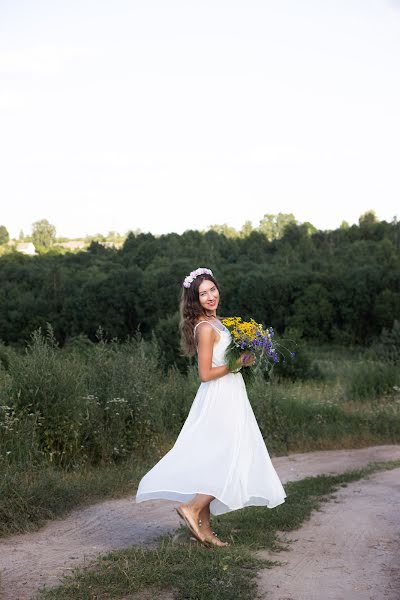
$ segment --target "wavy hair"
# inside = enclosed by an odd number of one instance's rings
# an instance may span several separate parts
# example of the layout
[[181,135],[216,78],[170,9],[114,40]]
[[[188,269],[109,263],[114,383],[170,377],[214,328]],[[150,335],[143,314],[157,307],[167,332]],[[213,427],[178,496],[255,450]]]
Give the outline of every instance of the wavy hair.
[[201,305],[199,299],[199,287],[204,280],[212,281],[220,293],[220,288],[216,280],[212,275],[207,274],[203,274],[196,277],[191,284],[189,288],[182,287],[180,306],[180,321],[179,325],[181,346],[183,353],[188,356],[194,356],[196,353],[196,346],[194,336],[194,328],[196,323],[200,317],[207,317],[207,313]]

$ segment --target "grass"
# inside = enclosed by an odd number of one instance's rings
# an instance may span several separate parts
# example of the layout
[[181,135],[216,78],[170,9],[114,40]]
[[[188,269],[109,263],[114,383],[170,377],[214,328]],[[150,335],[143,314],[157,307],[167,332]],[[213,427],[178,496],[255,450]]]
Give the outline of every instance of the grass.
[[101,500],[115,498],[129,493],[133,494],[141,477],[150,467],[150,463],[138,466],[130,463],[126,463],[120,466],[112,465],[69,472],[50,467],[27,471],[10,471],[2,474],[0,481],[0,538],[15,533],[23,533],[37,529],[50,519],[61,517],[77,506],[92,504]]
[[[362,405],[362,410],[322,400],[320,390],[310,383],[285,383],[278,386],[249,391],[249,394],[256,417],[270,453],[274,456],[291,453],[323,449],[364,447],[370,445],[400,442],[400,418],[398,408]],[[0,536],[35,530],[47,520],[62,516],[76,507],[133,492],[140,478],[173,444],[175,438],[171,436],[159,437],[157,447],[151,448],[150,456],[145,459],[141,456],[122,461],[118,464],[112,463],[94,466],[89,464],[67,471],[57,466],[44,463],[20,465],[13,463],[3,465],[0,481]]]
[[[80,505],[129,493],[142,474],[170,449],[184,423],[199,385],[196,368],[192,367],[185,376],[174,368],[165,373],[160,368],[158,349],[154,343],[146,342],[139,336],[123,343],[101,341],[84,348],[61,349],[56,345],[51,328],[45,333],[35,332],[24,353],[0,346],[0,536],[35,529],[49,519],[57,517]],[[269,381],[259,378],[248,389],[249,398],[267,446],[272,456],[320,449],[349,448],[400,442],[400,371],[370,360],[365,350],[327,347],[306,348],[317,367],[318,377],[311,380],[303,377],[314,370],[305,362],[302,378],[292,381],[287,378]]]
[[75,570],[59,587],[39,592],[37,600],[101,600],[144,598],[157,598],[158,592],[170,593],[177,600],[252,600],[256,594],[256,576],[259,569],[272,567],[274,563],[255,556],[255,550],[262,549],[285,550],[279,539],[279,532],[297,529],[325,502],[330,500],[334,492],[340,487],[369,476],[376,472],[400,467],[400,460],[370,464],[363,468],[346,472],[340,475],[311,477],[284,485],[288,496],[285,503],[271,510],[260,507],[252,507],[232,512],[213,519],[213,526],[224,539],[231,539],[232,545],[223,549],[208,549],[189,541],[183,542],[184,536],[177,533],[161,537],[156,548],[135,547],[110,553],[96,560],[85,568]]
[[277,385],[267,385],[259,379],[249,390],[249,396],[259,425],[268,447],[275,455],[321,449],[344,448],[351,448],[388,443],[400,443],[400,404],[395,400],[383,403],[375,401],[364,403],[344,402],[339,399],[340,391],[338,384],[329,385],[325,382],[281,382]]

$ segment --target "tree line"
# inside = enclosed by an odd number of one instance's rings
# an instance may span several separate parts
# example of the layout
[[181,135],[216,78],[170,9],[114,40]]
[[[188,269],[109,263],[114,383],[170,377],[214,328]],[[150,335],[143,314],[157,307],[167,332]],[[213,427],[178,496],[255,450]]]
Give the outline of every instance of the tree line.
[[348,226],[345,222],[338,230],[319,231],[309,223],[300,224],[290,219],[280,226],[277,218],[266,214],[265,231],[249,229],[247,235],[235,235],[216,226],[205,232],[190,230],[180,235],[175,233],[155,236],[150,233],[129,233],[121,249],[107,248],[94,241],[86,251],[60,254],[51,251],[31,257],[11,252],[0,257],[0,338],[5,344],[22,345],[38,327],[51,323],[58,341],[63,345],[86,339],[95,341],[99,325],[109,338],[125,339],[140,330],[145,338],[156,332],[168,363],[179,362],[178,305],[183,278],[192,270],[200,266],[211,267],[221,286],[222,300],[220,306],[220,315],[251,316],[281,332],[291,328],[306,340],[367,345],[382,333],[383,328],[391,328],[400,315],[400,224],[395,217],[392,222],[378,221],[373,212],[361,216],[358,225]]

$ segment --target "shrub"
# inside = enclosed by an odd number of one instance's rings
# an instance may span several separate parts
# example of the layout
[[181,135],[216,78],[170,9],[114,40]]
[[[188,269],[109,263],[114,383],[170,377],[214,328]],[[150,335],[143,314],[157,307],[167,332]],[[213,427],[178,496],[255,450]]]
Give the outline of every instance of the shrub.
[[[313,360],[302,338],[299,330],[292,328],[287,328],[282,336],[282,344],[285,349],[280,358],[280,362],[274,365],[272,371],[272,378],[285,379],[293,381],[297,380],[316,379],[322,379],[322,374],[315,360]],[[290,359],[289,351],[295,352],[295,356]]]
[[87,409],[83,440],[84,449],[88,459],[96,463],[102,460],[118,460],[133,452],[141,455],[152,445],[163,430],[163,411],[159,392],[160,382],[160,371],[158,365],[158,349],[154,342],[145,342],[139,333],[122,344],[115,340],[108,342],[101,338],[88,355],[85,365],[85,381]]
[[44,453],[50,461],[63,466],[70,466],[80,454],[80,436],[84,410],[82,399],[84,391],[82,362],[73,357],[66,357],[58,347],[50,324],[45,335],[40,328],[34,332],[23,356],[10,354],[8,370],[9,377],[3,390],[3,395],[6,399],[5,405],[11,407],[13,418],[24,422],[30,418],[34,431],[30,433],[37,441],[39,451]]
[[398,367],[395,363],[387,362],[379,362],[365,359],[360,362],[348,363],[343,373],[344,383],[344,392],[346,400],[364,401],[371,400],[388,395],[392,395],[396,389],[400,384],[400,371]]
[[385,361],[389,361],[399,365],[400,361],[400,321],[395,319],[392,329],[384,328],[378,340],[373,344],[372,349],[378,358]]

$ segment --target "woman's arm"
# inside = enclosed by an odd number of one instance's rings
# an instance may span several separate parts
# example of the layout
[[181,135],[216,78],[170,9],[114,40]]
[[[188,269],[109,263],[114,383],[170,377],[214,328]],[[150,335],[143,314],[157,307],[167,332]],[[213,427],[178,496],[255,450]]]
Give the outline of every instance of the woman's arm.
[[[223,376],[231,372],[230,371],[227,364],[216,367],[212,367],[212,357],[214,344],[217,335],[213,327],[209,325],[198,328],[197,336],[198,338],[198,366],[199,376],[202,382],[209,381]],[[237,360],[236,363],[238,368],[252,365],[255,361],[255,357],[243,352]]]
[[213,327],[208,324],[206,325],[202,325],[197,328],[198,352],[198,366],[199,376],[202,382],[206,382],[223,376],[230,372],[226,364],[218,367],[212,367],[212,358],[214,342],[216,341],[217,334]]

